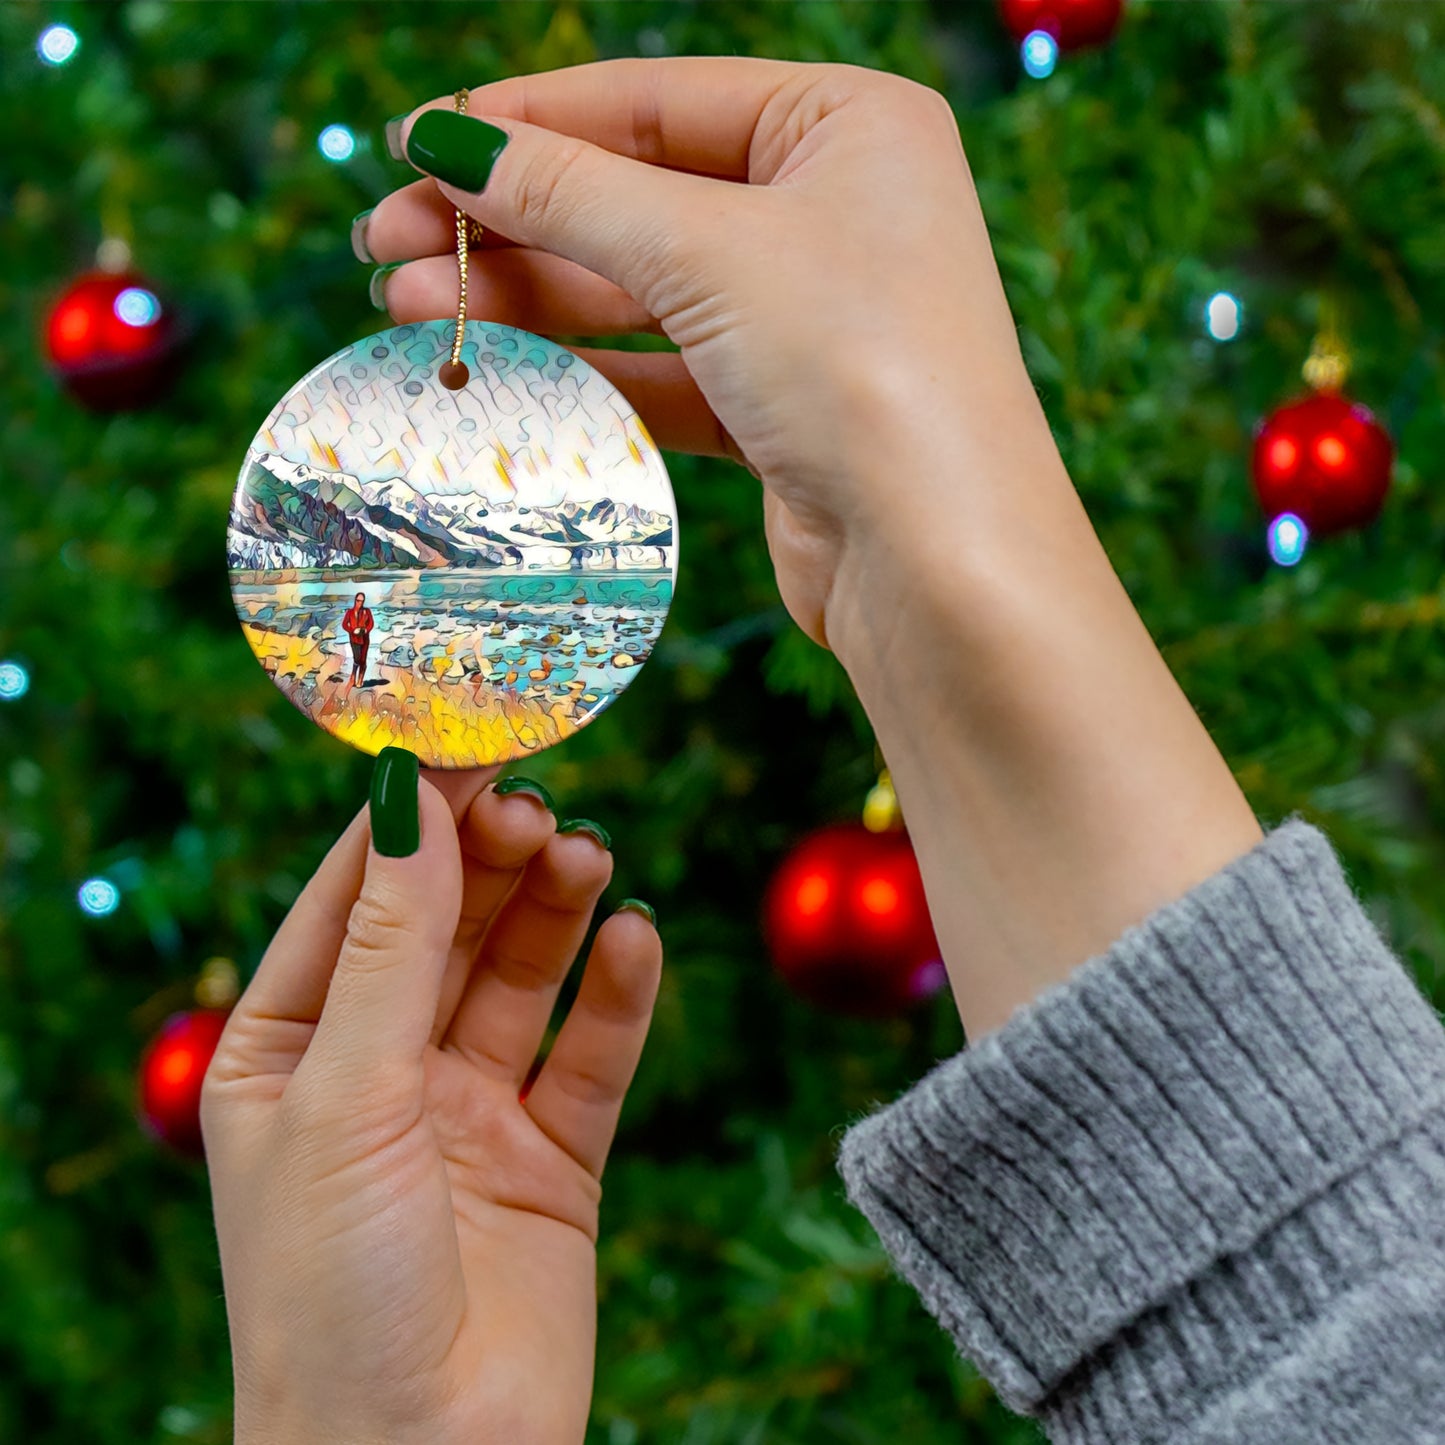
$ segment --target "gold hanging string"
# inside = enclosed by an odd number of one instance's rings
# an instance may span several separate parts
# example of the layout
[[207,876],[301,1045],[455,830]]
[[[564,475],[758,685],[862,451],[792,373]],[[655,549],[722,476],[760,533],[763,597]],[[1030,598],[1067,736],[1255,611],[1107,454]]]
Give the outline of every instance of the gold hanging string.
[[[459,280],[459,299],[456,325],[450,358],[439,370],[438,378],[447,389],[458,390],[469,381],[469,370],[460,358],[464,339],[467,310],[468,282],[468,255],[470,245],[479,245],[484,233],[480,224],[459,209],[455,213],[457,259]],[[454,108],[460,114],[465,114],[469,103],[469,90],[460,88],[454,95]]]

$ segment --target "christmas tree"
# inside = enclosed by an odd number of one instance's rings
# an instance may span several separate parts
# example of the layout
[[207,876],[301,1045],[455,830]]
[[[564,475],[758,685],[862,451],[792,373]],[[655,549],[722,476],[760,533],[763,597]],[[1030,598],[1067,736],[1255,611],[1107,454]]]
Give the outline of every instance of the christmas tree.
[[[1132,2],[1109,44],[1024,57],[990,3],[610,3],[473,6],[126,3],[17,4],[0,10],[4,273],[0,280],[5,457],[0,499],[0,1439],[48,1445],[229,1441],[231,1417],[226,1321],[204,1166],[168,1151],[136,1122],[136,1062],[214,954],[236,959],[243,982],[304,879],[365,796],[371,760],[323,734],[277,696],[241,638],[227,589],[224,525],[245,445],[274,400],[323,357],[383,324],[347,242],[351,216],[414,176],[380,144],[383,121],[461,85],[608,56],[739,53],[884,67],[939,88],[953,103],[1030,365],[1078,490],[1132,598],[1267,826],[1298,810],[1330,834],[1374,917],[1438,1004],[1445,999],[1445,581],[1445,404],[1445,10],[1432,6]],[[941,1442],[1037,1440],[954,1352],[845,1199],[832,1162],[839,1129],[963,1044],[947,991],[911,1014],[875,1022],[828,1014],[791,994],[770,969],[758,915],[771,873],[803,833],[857,813],[878,769],[869,729],[839,666],[790,624],[771,580],[756,480],[730,463],[669,456],[684,540],[676,603],[653,660],[617,706],[564,746],[526,764],[572,814],[602,819],[614,836],[615,892],[655,903],[669,959],[656,1021],[607,1176],[600,1255],[601,1327],[592,1431],[596,1445]],[[1397,448],[1391,489],[1378,522],[1272,556],[1249,474],[1254,424],[1303,390],[1299,368],[1327,326],[1349,350],[1349,395],[1369,405]],[[99,252],[168,318],[167,364],[129,410],[91,410],[47,364],[46,317]]]

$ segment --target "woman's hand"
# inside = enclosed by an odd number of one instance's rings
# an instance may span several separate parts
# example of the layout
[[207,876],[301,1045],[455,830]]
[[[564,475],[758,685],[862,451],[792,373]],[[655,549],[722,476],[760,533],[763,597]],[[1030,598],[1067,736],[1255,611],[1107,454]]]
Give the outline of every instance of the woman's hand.
[[[383,199],[365,225],[364,245],[379,262],[412,261],[385,275],[384,304],[398,322],[456,314],[455,203],[508,242],[474,253],[469,279],[469,313],[542,333],[603,337],[628,332],[665,332],[681,354],[578,348],[627,395],[662,448],[734,455],[764,482],[767,535],[783,598],[796,620],[816,640],[845,646],[862,593],[835,583],[842,570],[870,571],[880,539],[908,540],[951,519],[960,546],[977,533],[965,526],[970,511],[1019,507],[997,470],[969,464],[969,447],[1009,429],[1014,449],[1050,456],[1054,445],[1024,367],[952,112],[938,92],[896,76],[855,67],[730,58],[613,61],[500,81],[473,89],[466,118],[438,99],[399,126],[398,150],[435,176]],[[491,120],[508,136],[483,188],[476,183],[499,140]]]
[[237,1445],[487,1445],[577,1445],[584,1435],[592,1383],[599,1183],[623,1098],[641,1052],[660,975],[661,945],[648,917],[626,908],[600,928],[574,1004],[531,1091],[522,1094],[558,993],[613,869],[610,853],[592,831],[561,832],[539,797],[484,789],[486,773],[451,777],[417,783],[414,763],[399,776],[401,802],[419,799],[420,845],[407,857],[378,854],[365,811],[345,830],[295,904],[228,1022],[205,1081],[201,1108],[235,1365]]
[[853,681],[887,758],[920,863],[933,920],[966,1029],[974,1037],[1257,842],[1261,831],[1230,770],[1166,666],[1099,543],[1063,465],[1022,359],[953,115],[941,95],[904,79],[863,69],[727,57],[612,61],[495,82],[471,91],[468,118],[440,98],[388,127],[389,142],[432,176],[384,198],[355,239],[378,260],[411,262],[385,275],[385,304],[399,321],[455,315],[454,204],[497,233],[471,265],[471,313],[549,334],[604,336],[643,329],[666,333],[681,354],[583,351],[634,403],[661,446],[743,459],[763,482],[767,535],[783,599],[802,628],[837,654]]

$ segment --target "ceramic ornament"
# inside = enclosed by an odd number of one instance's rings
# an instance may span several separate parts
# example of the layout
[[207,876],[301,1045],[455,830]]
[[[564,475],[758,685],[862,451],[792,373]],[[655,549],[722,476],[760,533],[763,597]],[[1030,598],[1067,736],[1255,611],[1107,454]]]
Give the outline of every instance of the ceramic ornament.
[[365,337],[321,363],[276,403],[246,450],[226,536],[232,593],[243,633],[263,668],[293,705],[333,735],[371,755],[390,745],[409,748],[427,768],[469,768],[505,762],[556,744],[587,724],[626,688],[654,647],[671,601],[676,563],[675,501],[662,459],[635,410],[609,381],[575,354],[540,336],[493,322],[446,320],[402,325]]

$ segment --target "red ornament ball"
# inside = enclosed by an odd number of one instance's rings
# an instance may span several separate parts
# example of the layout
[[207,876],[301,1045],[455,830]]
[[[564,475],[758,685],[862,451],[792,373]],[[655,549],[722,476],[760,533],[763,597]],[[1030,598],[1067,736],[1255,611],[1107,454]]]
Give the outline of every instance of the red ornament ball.
[[139,1070],[139,1113],[142,1124],[153,1134],[179,1152],[201,1158],[204,1152],[200,1123],[200,1089],[229,1014],[229,1010],[203,1009],[171,1015],[143,1054]]
[[1326,535],[1367,525],[1377,517],[1388,491],[1394,450],[1389,435],[1368,409],[1332,392],[1319,392],[1276,409],[1258,428],[1252,452],[1252,480],[1263,511],[1271,520],[1286,511],[1298,515],[1312,535]]
[[1062,51],[1069,51],[1105,42],[1113,35],[1122,14],[1124,0],[999,0],[1000,17],[1014,39],[1021,43],[1033,32],[1042,30],[1052,36]]
[[764,927],[775,968],[795,992],[829,1011],[860,1016],[899,1013],[938,991],[946,981],[916,859],[905,832],[871,832],[859,824],[838,824],[818,831],[805,838],[783,862],[770,884],[764,905]]
[[147,280],[134,273],[97,271],[78,278],[57,300],[46,321],[45,344],[48,359],[72,397],[101,412],[144,406],[158,397],[172,377],[178,339],[175,319]]

